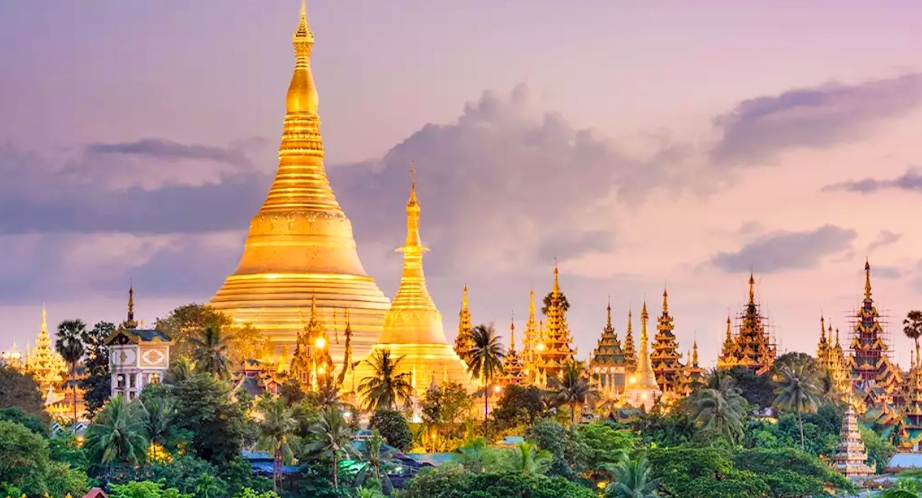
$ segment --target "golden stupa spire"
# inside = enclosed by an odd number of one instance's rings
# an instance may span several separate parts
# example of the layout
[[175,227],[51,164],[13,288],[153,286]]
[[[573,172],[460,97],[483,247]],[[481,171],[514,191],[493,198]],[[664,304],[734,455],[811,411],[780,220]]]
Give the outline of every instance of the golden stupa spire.
[[509,352],[515,351],[515,337],[514,316],[514,312],[511,316],[510,327],[510,341]]
[[699,361],[699,356],[697,343],[696,339],[693,343],[692,354],[692,359],[691,366],[696,367],[698,367]]
[[612,320],[611,316],[611,312],[610,295],[608,299],[607,310],[607,318],[605,330],[613,330]]
[[728,315],[726,323],[727,324],[726,331],[726,341],[732,341],[732,326],[731,317]]
[[649,318],[645,301],[641,313],[641,326],[640,345],[635,380],[633,387],[637,389],[658,389],[658,387],[652,367],[649,351],[649,342],[647,328],[647,324]]
[[[390,303],[363,267],[358,254],[351,224],[335,197],[324,166],[325,154],[319,116],[319,96],[310,65],[315,39],[307,19],[306,6],[302,5],[298,23],[292,38],[295,60],[286,96],[283,129],[279,148],[277,172],[263,204],[251,221],[243,253],[236,271],[228,278],[209,303],[212,308],[226,313],[236,320],[250,323],[279,347],[295,342],[299,325],[297,308],[306,307],[308,299],[316,294],[317,306],[324,314],[334,307],[348,307],[351,312],[351,324],[355,334],[351,345],[355,355],[364,357],[380,337],[385,313]],[[344,346],[334,344],[330,351],[339,361],[344,353]]]
[[666,289],[664,287],[663,298],[663,312],[664,316],[669,313],[668,312],[668,293]]
[[429,250],[422,246],[419,232],[420,218],[420,206],[416,194],[415,170],[411,170],[411,189],[406,208],[407,220],[407,232],[405,245],[396,250],[404,254],[404,263],[400,284],[390,309],[387,314],[384,330],[378,344],[410,343],[415,344],[446,344],[441,316],[434,303],[427,289],[423,267],[423,253]]
[[[826,335],[825,320],[823,316],[821,316],[821,335],[820,342],[822,343],[826,343],[827,341]],[[830,324],[830,328],[831,330],[831,326]],[[830,338],[831,340],[831,335]]]
[[872,292],[870,276],[870,267],[869,262],[866,258],[865,270],[866,278],[864,290],[864,299],[870,301],[872,298]]
[[43,301],[42,310],[42,314],[41,329],[40,333],[43,334],[47,334],[47,317],[45,304]]
[[837,327],[835,330],[835,344],[837,348],[840,347],[841,347],[839,337],[839,330]]
[[469,310],[468,286],[465,283],[463,290],[462,306],[462,310]]
[[133,281],[130,285],[129,292],[128,309],[128,313],[127,317],[129,321],[134,321],[134,302],[133,295],[134,297],[133,285]]
[[559,278],[559,272],[557,262],[555,257],[554,270],[554,281],[552,291],[552,295],[555,299],[560,295]]

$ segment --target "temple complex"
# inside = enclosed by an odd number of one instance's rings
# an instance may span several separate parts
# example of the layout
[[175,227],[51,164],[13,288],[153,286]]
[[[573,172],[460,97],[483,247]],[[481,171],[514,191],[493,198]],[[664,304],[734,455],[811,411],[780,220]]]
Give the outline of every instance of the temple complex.
[[68,367],[61,355],[54,349],[47,327],[47,318],[46,311],[43,304],[41,327],[35,343],[34,347],[28,347],[21,367],[23,372],[32,375],[40,391],[44,396],[50,392],[57,393],[68,376]]
[[607,317],[605,326],[595,348],[590,356],[589,367],[590,377],[597,391],[601,393],[603,399],[613,399],[621,394],[625,386],[626,362],[619,338],[612,324],[610,302],[607,307]]
[[665,289],[663,295],[663,306],[662,313],[658,319],[657,332],[653,345],[653,351],[651,355],[652,368],[656,375],[657,382],[663,392],[676,392],[683,367],[680,361],[681,357],[673,330],[673,319],[668,310],[668,295]]
[[133,286],[129,291],[128,310],[126,320],[118,326],[114,332],[105,339],[105,344],[109,346],[109,353],[112,396],[123,395],[130,401],[138,398],[145,386],[160,383],[170,365],[170,355],[173,342],[169,336],[156,329],[146,329],[135,320],[134,313]]
[[911,360],[911,366],[903,394],[903,405],[897,409],[899,415],[893,430],[891,441],[898,450],[904,451],[919,452],[922,441],[922,359],[918,345],[916,345],[915,353]]
[[463,290],[462,306],[459,315],[459,322],[458,329],[454,345],[454,350],[458,356],[466,361],[469,353],[473,347],[473,343],[471,335],[472,325],[471,317],[469,309],[468,294],[468,289],[466,284]]
[[546,385],[549,378],[558,375],[567,363],[574,360],[576,351],[571,348],[572,340],[566,318],[566,313],[561,303],[561,294],[559,284],[559,272],[555,263],[554,274],[554,280],[550,302],[547,308],[545,328],[539,349],[536,364],[539,375],[538,384]]
[[752,370],[758,375],[768,372],[774,362],[776,355],[776,347],[772,342],[766,328],[767,319],[761,314],[760,305],[756,303],[754,286],[755,282],[754,277],[751,273],[749,281],[748,301],[738,318],[739,322],[737,335],[732,335],[731,324],[728,317],[727,336],[725,340],[721,355],[718,359],[718,368],[730,368],[734,366],[743,366]]
[[[389,350],[394,358],[401,358],[400,370],[411,374],[413,385],[419,396],[429,387],[427,382],[439,373],[444,382],[454,382],[472,390],[471,380],[465,362],[460,358],[446,339],[441,315],[427,290],[423,266],[423,253],[429,250],[422,245],[420,235],[420,205],[418,201],[414,176],[406,208],[407,216],[407,233],[404,246],[398,249],[405,256],[400,284],[393,301],[385,316],[384,331],[372,350]],[[364,360],[356,368],[356,375],[360,382],[372,374],[371,366]]]
[[509,346],[503,359],[503,370],[502,375],[499,380],[499,384],[504,386],[509,385],[522,385],[528,383],[526,378],[522,359],[515,347],[515,329],[514,322],[510,322],[510,327]]
[[870,276],[870,265],[866,260],[864,295],[861,306],[856,314],[852,332],[849,360],[850,376],[853,383],[853,388],[859,397],[860,401],[869,407],[884,404],[893,401],[898,405],[903,403],[899,388],[903,382],[899,368],[891,362],[889,348],[883,328],[880,321],[880,314],[874,304]]
[[624,397],[624,402],[629,405],[638,408],[650,409],[659,397],[663,394],[657,383],[652,369],[649,348],[649,341],[647,333],[648,314],[645,302],[641,314],[641,325],[640,348],[636,370],[629,378]]
[[[380,336],[389,301],[364,269],[358,255],[351,224],[338,203],[325,172],[323,147],[318,113],[319,99],[310,64],[314,38],[307,21],[306,10],[303,4],[299,24],[293,38],[295,65],[286,100],[286,107],[277,174],[262,207],[252,220],[239,265],[211,300],[210,307],[229,313],[237,321],[249,322],[273,341],[277,352],[284,346],[293,348],[302,329],[301,312],[315,297],[321,314],[338,309],[349,312],[353,334],[351,345],[356,356],[365,357]],[[335,360],[342,360],[345,346],[332,344],[329,352]]]
[[626,373],[630,374],[635,371],[638,361],[637,351],[636,350],[632,330],[632,313],[629,309],[623,352],[625,359],[625,365]]
[[840,434],[840,442],[837,446],[834,460],[836,469],[848,478],[857,477],[865,477],[874,473],[873,469],[867,465],[868,456],[860,434],[856,411],[850,402],[843,418]]

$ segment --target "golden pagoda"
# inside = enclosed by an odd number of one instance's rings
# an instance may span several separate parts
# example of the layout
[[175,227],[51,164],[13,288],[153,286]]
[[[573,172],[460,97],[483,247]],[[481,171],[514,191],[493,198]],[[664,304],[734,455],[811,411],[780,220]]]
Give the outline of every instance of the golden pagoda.
[[[420,396],[427,387],[425,381],[434,372],[442,372],[443,382],[454,382],[470,389],[471,383],[466,364],[455,352],[446,339],[441,315],[427,290],[423,268],[423,253],[429,250],[421,244],[419,231],[420,221],[420,205],[417,198],[414,176],[407,206],[407,234],[404,246],[398,249],[404,256],[404,264],[400,284],[393,301],[386,314],[383,332],[379,341],[371,350],[389,350],[394,358],[403,357],[400,364],[402,371],[412,374],[412,383]],[[372,369],[366,360],[356,367],[358,384],[371,375]]]
[[546,319],[546,329],[543,335],[536,365],[542,379],[541,383],[546,385],[550,377],[557,376],[567,363],[574,360],[575,352],[570,346],[572,341],[566,319],[565,311],[560,302],[559,272],[555,262],[554,279],[550,303],[547,308]]
[[635,371],[638,361],[637,352],[636,350],[632,333],[632,313],[629,309],[626,333],[624,344],[623,352],[625,359],[625,363],[626,373],[630,374]]
[[[295,343],[301,327],[299,310],[315,297],[320,310],[340,309],[349,310],[353,332],[352,347],[356,355],[364,356],[379,338],[389,301],[364,269],[358,255],[351,224],[335,197],[324,169],[324,154],[318,114],[319,99],[310,66],[314,38],[307,21],[303,2],[299,24],[294,36],[295,66],[286,99],[286,112],[279,154],[278,171],[264,203],[251,222],[242,257],[237,269],[211,299],[210,307],[230,314],[237,321],[250,322],[256,329],[269,336],[278,351]],[[330,353],[338,360],[343,356],[344,346],[332,345]]]
[[519,385],[526,384],[525,372],[522,360],[518,352],[515,347],[515,331],[514,320],[510,324],[510,343],[503,359],[503,372],[498,384],[505,386],[508,385]]
[[663,392],[676,391],[679,383],[683,366],[681,362],[681,354],[677,351],[678,345],[674,332],[673,318],[668,312],[668,293],[664,288],[662,313],[658,319],[657,332],[653,345],[653,352],[651,356],[652,368],[656,375],[657,382]]
[[835,344],[831,342],[833,338],[833,329],[831,324],[826,328],[824,317],[821,317],[821,336],[817,348],[816,360],[819,365],[828,372],[831,380],[834,392],[841,394],[845,394],[850,392],[851,388],[849,377],[849,371],[844,358],[844,353],[838,339],[838,332],[836,332]]
[[901,393],[897,392],[903,381],[899,368],[891,362],[889,348],[885,340],[885,334],[880,321],[880,315],[874,304],[870,278],[870,265],[866,260],[864,296],[862,304],[857,313],[852,334],[851,347],[849,358],[850,375],[855,392],[860,392],[859,400],[869,406],[879,405],[884,402],[883,394],[893,398],[896,404],[902,404]]
[[536,318],[535,295],[531,289],[529,301],[529,316],[526,322],[523,343],[523,347],[521,355],[522,359],[524,375],[524,380],[526,384],[531,384],[535,382],[537,373],[536,363],[538,350],[541,345],[541,332],[539,324]]
[[899,410],[899,423],[892,442],[899,450],[916,452],[920,451],[920,443],[922,443],[922,358],[918,344],[915,348],[915,355],[911,357],[911,366],[909,374],[904,390],[904,404]]
[[303,387],[308,387],[312,390],[317,390],[319,382],[322,378],[334,375],[334,365],[329,350],[331,345],[324,323],[318,315],[316,303],[316,298],[312,298],[310,320],[298,334],[294,353],[289,371],[291,377],[297,380]]
[[638,408],[642,407],[648,411],[659,397],[663,394],[658,385],[651,364],[649,349],[649,341],[647,331],[648,314],[645,302],[641,314],[641,325],[640,348],[636,370],[629,378],[625,393],[624,401],[629,405]]
[[463,290],[462,307],[459,313],[459,322],[458,329],[454,345],[454,350],[458,356],[466,361],[468,354],[473,347],[473,343],[471,333],[473,325],[472,324],[468,301],[468,289],[466,284]]
[[706,383],[706,370],[700,366],[697,342],[694,340],[692,350],[688,352],[688,356],[687,361],[682,370],[676,393],[682,396],[690,396],[698,386]]
[[865,445],[861,438],[857,414],[852,402],[849,400],[847,410],[843,418],[840,434],[840,442],[837,446],[834,458],[836,469],[848,478],[859,477],[867,477],[875,472],[867,463],[868,457]]
[[735,366],[744,366],[759,375],[766,373],[771,367],[776,356],[776,347],[772,342],[766,330],[767,319],[761,314],[760,306],[755,299],[755,282],[754,277],[751,273],[749,281],[748,301],[738,318],[740,322],[738,333],[735,337],[730,334],[730,324],[728,318],[728,338],[725,342],[722,354],[718,360],[718,368],[729,368]]
[[612,323],[610,301],[607,307],[607,317],[605,326],[595,348],[590,356],[589,369],[592,381],[597,390],[601,393],[604,399],[613,399],[623,391],[625,383],[626,365],[625,355],[622,350],[620,341]]
[[41,327],[34,348],[28,348],[22,366],[23,373],[31,374],[43,395],[50,391],[55,392],[60,388],[68,376],[67,365],[64,360],[53,347],[47,328],[47,320],[46,311],[43,304]]

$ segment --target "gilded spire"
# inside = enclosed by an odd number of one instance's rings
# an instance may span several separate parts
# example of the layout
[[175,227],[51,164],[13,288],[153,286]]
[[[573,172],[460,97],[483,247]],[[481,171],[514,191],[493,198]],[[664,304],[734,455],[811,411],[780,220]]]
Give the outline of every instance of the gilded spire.
[[465,284],[463,289],[462,310],[468,310],[469,305],[468,294],[468,288],[466,284]]
[[699,356],[697,343],[696,339],[693,343],[692,354],[692,359],[691,366],[696,367],[698,367],[699,363]]
[[134,293],[133,288],[133,282],[130,285],[129,291],[128,308],[128,312],[127,317],[128,321],[134,321],[134,301],[133,297]]
[[419,233],[420,211],[420,205],[417,198],[416,192],[415,169],[410,169],[411,179],[411,190],[406,209],[407,211],[407,235],[405,245],[401,250],[406,253],[409,250],[416,252],[423,252],[429,250],[422,246]]
[[607,318],[605,330],[607,331],[609,330],[613,330],[613,328],[611,314],[610,296],[609,296],[607,308]]
[[732,324],[730,316],[728,315],[726,323],[727,327],[726,328],[726,340],[728,341],[732,341]]
[[668,294],[666,289],[664,287],[663,298],[663,312],[664,316],[669,313],[668,312]]
[[[42,334],[47,334],[47,317],[45,305],[43,302],[42,308],[42,312],[41,331]],[[15,348],[15,343],[14,346]]]
[[647,329],[648,315],[645,301],[641,313],[641,325],[640,350],[636,372],[638,376],[635,380],[634,387],[640,389],[659,389],[652,367],[649,352],[649,342]]
[[554,281],[552,291],[552,295],[555,299],[560,295],[559,280],[559,272],[556,259],[555,258],[554,273]]
[[510,343],[509,350],[510,352],[515,351],[515,337],[514,316],[514,312],[511,317],[510,328]]
[[749,286],[749,304],[754,306],[755,302],[755,293],[754,288],[755,282],[753,274],[751,272],[750,278],[748,282]]
[[839,330],[840,329],[836,328],[835,333],[835,344],[837,348],[840,348],[841,347],[839,337]]
[[[827,342],[825,325],[825,321],[824,317],[821,316],[821,336],[820,341],[821,343],[825,343]],[[830,324],[830,328],[831,330],[831,326]],[[830,338],[831,340],[831,335]]]
[[872,292],[870,276],[870,267],[869,262],[866,258],[865,270],[866,278],[864,290],[864,299],[868,301],[872,300]]

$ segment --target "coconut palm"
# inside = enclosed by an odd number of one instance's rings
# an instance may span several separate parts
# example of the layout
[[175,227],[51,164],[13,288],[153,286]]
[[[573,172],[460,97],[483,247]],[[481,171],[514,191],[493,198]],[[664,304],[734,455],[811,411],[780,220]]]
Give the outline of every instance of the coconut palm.
[[655,498],[659,496],[656,492],[660,483],[660,479],[651,479],[652,468],[646,458],[642,457],[636,460],[632,460],[625,456],[616,466],[605,465],[605,467],[616,479],[606,487],[605,493],[608,498]]
[[490,386],[495,376],[502,372],[502,365],[505,355],[503,346],[501,342],[501,337],[496,334],[493,326],[477,325],[471,329],[472,348],[467,353],[465,359],[470,367],[471,374],[475,377],[481,379],[484,393],[484,439],[488,441],[488,418]]
[[[543,305],[541,309],[541,314],[547,315],[548,310],[552,304],[553,298],[553,292],[549,292],[543,299]],[[561,291],[558,295],[558,301],[561,308],[564,312],[569,310],[570,306],[566,297]]]
[[140,398],[141,404],[141,415],[147,437],[153,452],[152,459],[157,460],[158,447],[162,447],[165,444],[172,432],[175,410],[172,401],[164,395],[157,396],[143,396]]
[[143,413],[143,408],[138,401],[129,402],[120,394],[111,399],[96,415],[87,432],[86,444],[90,451],[96,454],[99,461],[110,468],[116,464],[134,466],[143,462],[149,443],[145,428]]
[[81,320],[77,319],[75,320],[67,320],[60,323],[57,328],[57,338],[55,344],[55,349],[68,364],[70,368],[69,382],[70,382],[72,389],[73,421],[73,430],[76,435],[77,417],[77,394],[76,365],[81,359],[85,352],[85,347],[81,337],[86,333],[86,324]]
[[324,376],[319,379],[316,394],[316,401],[318,408],[325,409],[332,407],[340,407],[341,403],[340,393],[341,385],[334,376]]
[[732,444],[738,441],[743,434],[743,421],[745,417],[746,402],[730,377],[720,377],[715,381],[718,386],[699,390],[694,396],[693,405],[695,420],[702,428],[702,433],[728,442]]
[[919,338],[922,337],[922,311],[917,310],[913,310],[908,312],[906,317],[903,322],[903,331],[906,336],[914,340],[917,350],[919,347]]
[[399,403],[411,398],[413,394],[413,388],[411,384],[411,374],[407,372],[399,372],[400,365],[404,357],[393,358],[389,349],[375,349],[370,358],[365,360],[371,367],[373,371],[372,375],[364,378],[357,391],[364,397],[365,408],[372,411],[382,408],[395,410]]
[[802,365],[794,365],[793,367],[785,366],[779,369],[775,392],[776,396],[774,405],[779,408],[797,412],[802,450],[805,450],[805,439],[803,429],[802,413],[816,411],[819,405],[819,395],[822,389],[817,383],[815,374]]
[[179,357],[172,361],[164,376],[163,383],[166,386],[170,387],[180,383],[192,376],[193,372],[193,368],[185,357]]
[[505,471],[521,474],[528,477],[538,475],[543,475],[550,469],[553,462],[553,455],[549,452],[545,450],[539,450],[537,446],[528,442],[519,443],[513,448],[507,449],[501,454],[500,467]]
[[257,408],[261,413],[262,419],[259,424],[259,439],[256,445],[261,449],[269,450],[273,457],[273,488],[277,491],[282,475],[283,464],[292,460],[292,438],[298,426],[297,420],[293,417],[293,410],[289,407],[286,399],[282,397],[274,397],[266,392],[257,403]]
[[550,388],[549,396],[559,405],[568,405],[571,409],[571,426],[576,420],[576,413],[587,403],[594,404],[599,397],[599,393],[590,386],[588,379],[584,376],[584,372],[579,363],[575,361],[569,361],[558,376],[550,377]]
[[391,459],[392,455],[390,451],[381,451],[384,445],[384,441],[377,429],[373,429],[371,438],[365,442],[365,449],[362,453],[364,461],[362,466],[356,474],[355,485],[358,488],[362,488],[367,483],[372,480],[380,484],[382,489],[385,493],[389,493],[394,488],[387,473],[382,470],[382,467],[385,462]]
[[195,363],[195,371],[209,373],[220,379],[228,379],[230,375],[230,361],[228,355],[228,341],[218,324],[212,324],[205,327],[198,337],[191,337],[187,339],[192,349],[192,358]]
[[308,456],[314,458],[322,457],[329,458],[332,462],[332,477],[334,489],[338,491],[338,485],[339,463],[343,457],[359,457],[358,451],[351,444],[352,432],[341,411],[335,408],[331,408],[324,411],[321,416],[321,420],[313,425],[309,431],[314,440],[306,446],[305,451]]

